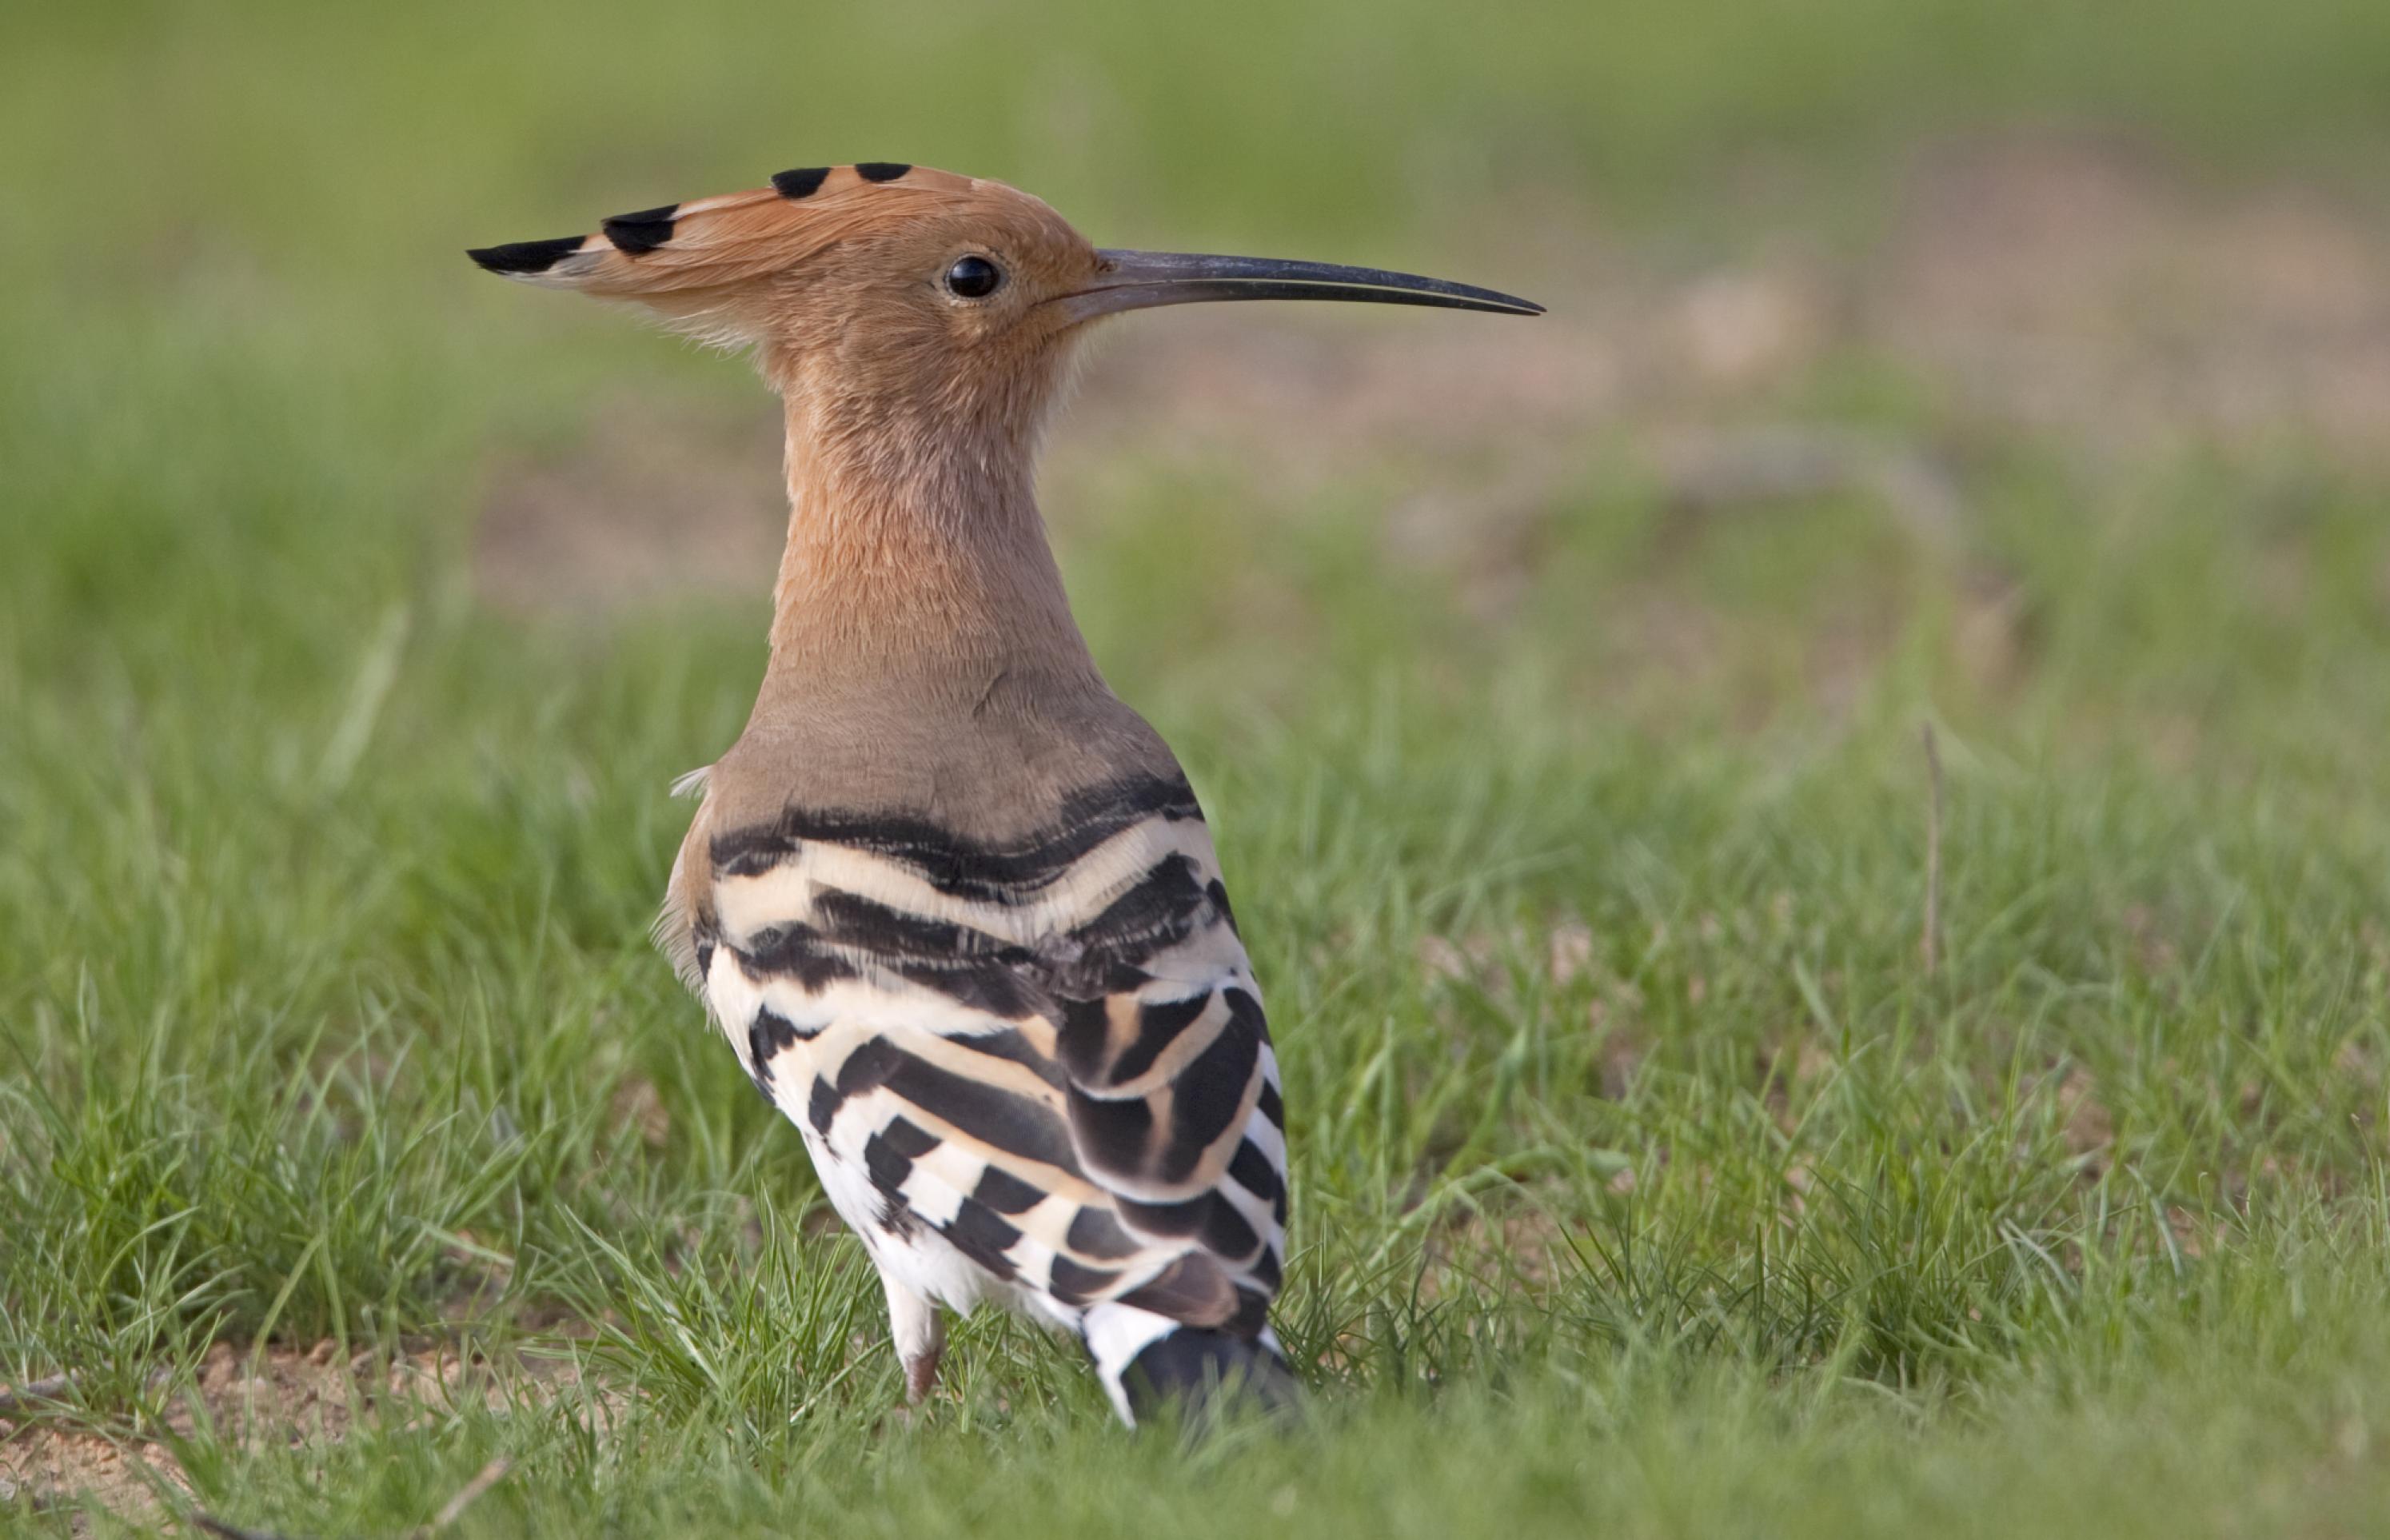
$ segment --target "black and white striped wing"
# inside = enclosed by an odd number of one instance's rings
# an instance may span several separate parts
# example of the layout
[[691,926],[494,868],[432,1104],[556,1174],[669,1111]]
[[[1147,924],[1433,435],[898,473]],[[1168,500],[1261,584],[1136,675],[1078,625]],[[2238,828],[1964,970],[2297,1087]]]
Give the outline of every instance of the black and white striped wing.
[[[696,956],[710,1005],[759,1084],[806,1133],[827,1187],[887,1271],[935,1271],[903,1250],[920,1228],[935,1232],[996,1284],[1026,1290],[1064,1321],[1099,1301],[1133,1305],[1191,1325],[1257,1334],[1280,1279],[1287,1211],[1282,1110],[1265,1017],[1200,812],[1184,783],[1146,782],[1084,797],[1038,839],[994,847],[919,822],[790,812],[771,828],[716,836],[709,903],[695,918]],[[961,1306],[969,1289],[932,1275],[912,1287]]]

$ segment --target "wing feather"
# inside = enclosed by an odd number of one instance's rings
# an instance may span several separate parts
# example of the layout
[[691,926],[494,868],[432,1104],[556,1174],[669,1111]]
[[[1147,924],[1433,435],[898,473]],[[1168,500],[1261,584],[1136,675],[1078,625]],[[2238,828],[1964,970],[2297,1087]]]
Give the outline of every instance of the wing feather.
[[816,1154],[861,1171],[878,1210],[846,1216],[860,1228],[929,1226],[994,1278],[1036,1289],[1069,1309],[1114,1300],[1194,1325],[1255,1331],[1280,1278],[1287,1202],[1276,1064],[1259,995],[1229,911],[1207,829],[1182,783],[1111,789],[1035,841],[983,847],[915,822],[790,813],[778,827],[713,840],[712,882],[694,929],[721,942],[707,958],[706,995],[759,1084],[815,1141]]

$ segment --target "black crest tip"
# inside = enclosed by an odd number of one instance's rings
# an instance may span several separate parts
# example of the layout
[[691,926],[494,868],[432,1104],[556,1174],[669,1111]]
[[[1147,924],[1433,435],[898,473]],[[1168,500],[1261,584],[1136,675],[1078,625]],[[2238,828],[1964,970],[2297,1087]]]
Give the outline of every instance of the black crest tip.
[[881,162],[862,162],[855,165],[854,170],[865,180],[877,183],[892,182],[904,176],[913,169],[909,163]]
[[770,180],[776,190],[782,196],[792,200],[804,199],[818,189],[829,173],[826,166],[788,170],[774,174]]
[[467,255],[484,270],[504,275],[535,274],[544,272],[581,249],[585,237],[577,236],[504,244],[488,248],[468,250]]
[[608,238],[619,250],[634,255],[655,250],[672,238],[678,204],[658,207],[610,217],[601,221],[601,229]]

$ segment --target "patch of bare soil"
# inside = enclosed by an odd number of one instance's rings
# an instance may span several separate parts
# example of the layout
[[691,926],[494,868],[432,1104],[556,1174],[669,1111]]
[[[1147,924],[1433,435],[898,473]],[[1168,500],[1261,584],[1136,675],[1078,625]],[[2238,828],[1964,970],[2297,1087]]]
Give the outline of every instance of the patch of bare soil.
[[1498,1296],[1509,1296],[1521,1289],[1538,1293],[1569,1271],[1569,1257],[1577,1251],[1567,1226],[1547,1211],[1532,1209],[1496,1213],[1473,1207],[1458,1213],[1429,1234],[1418,1291],[1421,1303],[1434,1303],[1472,1288]]
[[[157,1513],[163,1492],[189,1489],[167,1440],[190,1436],[204,1421],[221,1437],[246,1444],[340,1443],[359,1420],[392,1418],[409,1425],[470,1401],[495,1410],[528,1403],[546,1403],[576,1389],[581,1378],[569,1362],[520,1357],[498,1363],[443,1342],[398,1355],[370,1351],[347,1356],[328,1339],[306,1350],[273,1345],[255,1354],[221,1342],[211,1349],[188,1385],[152,1384],[149,1405],[120,1420],[98,1419],[71,1405],[71,1387],[60,1380],[0,1391],[0,1502],[43,1507],[90,1497],[119,1515],[136,1518]],[[612,1392],[593,1398],[601,1410],[615,1405]]]
[[[1587,474],[1591,444],[1630,444],[1670,501],[1691,510],[1765,504],[1853,489],[1871,495],[1922,541],[1947,545],[1964,522],[1963,496],[1931,445],[1889,441],[1782,409],[1799,383],[1853,352],[1884,360],[1926,389],[1956,440],[2032,438],[2098,466],[2211,446],[2236,453],[2294,442],[2364,471],[2390,469],[2390,231],[2298,186],[2217,190],[2149,152],[2097,140],[2009,135],[1964,142],[1921,157],[1872,244],[1837,256],[1781,238],[1742,260],[1694,271],[1658,263],[1587,235],[1561,254],[1522,247],[1463,268],[1551,303],[1544,318],[1392,327],[1288,306],[1185,311],[1099,344],[1049,470],[1052,512],[1066,523],[1099,504],[1119,456],[1236,468],[1281,501],[1371,468],[1394,469],[1408,489],[1387,515],[1394,556],[1461,576],[1523,564],[1555,496]],[[688,587],[763,595],[782,526],[776,422],[767,409],[726,422],[626,397],[573,453],[496,467],[484,511],[477,568],[483,591],[508,607],[607,606]]]

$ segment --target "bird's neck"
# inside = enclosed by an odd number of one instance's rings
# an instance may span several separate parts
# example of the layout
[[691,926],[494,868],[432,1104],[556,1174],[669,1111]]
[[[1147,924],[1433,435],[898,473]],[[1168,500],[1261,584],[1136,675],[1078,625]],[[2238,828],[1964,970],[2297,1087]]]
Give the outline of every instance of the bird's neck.
[[839,699],[983,702],[998,681],[1100,687],[1092,660],[1073,618],[1034,499],[1030,446],[1023,435],[956,430],[950,424],[855,423],[801,397],[789,402],[787,468],[792,512],[776,588],[769,665],[757,710],[819,710]]

